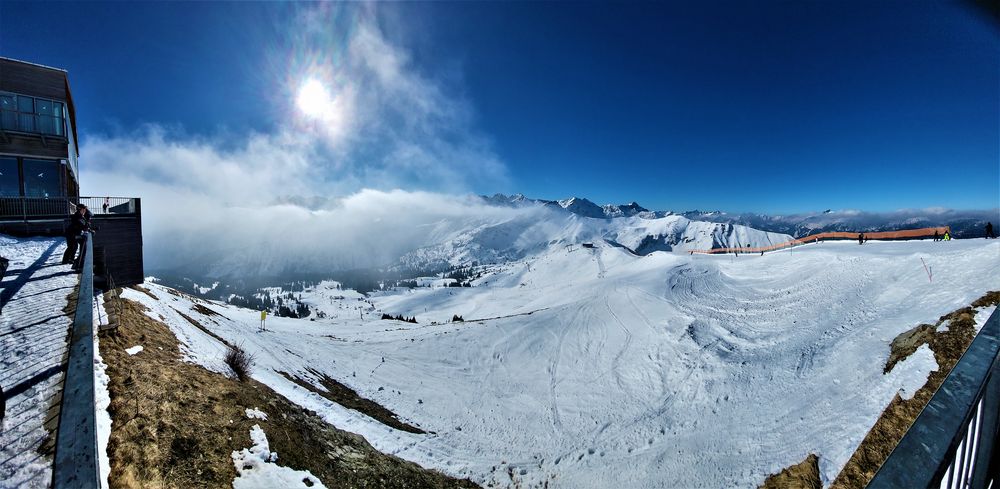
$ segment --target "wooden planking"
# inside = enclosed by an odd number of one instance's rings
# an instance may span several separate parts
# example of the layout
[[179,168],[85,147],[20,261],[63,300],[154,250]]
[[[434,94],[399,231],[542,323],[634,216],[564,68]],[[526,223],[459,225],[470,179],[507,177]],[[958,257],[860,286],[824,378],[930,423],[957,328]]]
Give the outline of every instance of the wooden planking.
[[63,101],[67,101],[67,89],[66,72],[59,70],[2,58],[0,58],[0,90]]
[[141,220],[138,216],[130,217],[98,216],[93,217],[92,221],[96,230],[94,234],[95,256],[99,261],[95,265],[100,275],[109,272],[114,281],[116,286],[136,285],[143,283],[144,273],[142,247]]
[[59,137],[52,137],[46,136],[44,139],[37,135],[24,135],[7,132],[4,137],[0,137],[0,154],[15,156],[21,156],[31,158],[49,158],[68,159],[68,144],[67,139]]

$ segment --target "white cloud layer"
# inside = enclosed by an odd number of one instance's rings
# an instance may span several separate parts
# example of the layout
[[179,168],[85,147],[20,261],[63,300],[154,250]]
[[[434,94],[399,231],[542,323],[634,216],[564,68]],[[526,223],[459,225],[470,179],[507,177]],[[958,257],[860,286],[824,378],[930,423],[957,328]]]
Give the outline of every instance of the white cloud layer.
[[[209,273],[234,273],[247,276],[383,264],[418,246],[430,244],[441,220],[467,221],[514,210],[491,208],[466,195],[473,188],[501,188],[507,180],[505,167],[492,150],[488,139],[470,128],[470,107],[412,69],[408,51],[385,40],[370,6],[318,4],[299,14],[289,32],[302,33],[285,45],[289,61],[283,83],[289,95],[287,110],[272,133],[254,133],[239,137],[185,136],[151,123],[128,134],[85,135],[81,149],[82,194],[142,197],[146,269],[199,269]],[[301,111],[295,92],[311,80],[322,83],[326,93],[319,93],[313,84],[307,97],[324,103],[317,111]],[[349,30],[338,31],[336,21],[346,8],[353,9]]]

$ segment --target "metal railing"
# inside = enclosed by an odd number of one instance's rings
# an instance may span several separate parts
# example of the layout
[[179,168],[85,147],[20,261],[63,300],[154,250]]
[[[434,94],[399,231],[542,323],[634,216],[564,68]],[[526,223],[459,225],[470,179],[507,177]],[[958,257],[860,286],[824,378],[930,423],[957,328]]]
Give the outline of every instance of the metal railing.
[[64,379],[57,434],[52,486],[56,489],[79,488],[83,489],[100,488],[97,436],[96,429],[93,319],[94,295],[93,250],[92,235],[85,232],[86,241],[83,245],[82,269],[77,294],[77,303],[73,323],[66,375]]
[[1000,413],[1000,314],[998,308],[987,321],[968,349],[875,475],[867,487],[871,489],[910,488],[960,488],[983,489],[1000,486],[1000,432],[997,427]]
[[93,215],[135,215],[138,209],[137,198],[123,197],[20,197],[0,196],[0,221],[23,221],[66,218],[75,211],[78,204],[83,203]]
[[950,233],[950,226],[944,226],[905,230],[874,232],[824,232],[790,240],[790,241],[762,246],[733,247],[725,248],[715,248],[703,250],[688,250],[689,254],[709,254],[742,253],[749,254],[758,253],[793,247],[814,242],[820,242],[824,240],[857,240],[861,236],[866,240],[893,240],[923,238],[934,236],[943,237],[946,232]]

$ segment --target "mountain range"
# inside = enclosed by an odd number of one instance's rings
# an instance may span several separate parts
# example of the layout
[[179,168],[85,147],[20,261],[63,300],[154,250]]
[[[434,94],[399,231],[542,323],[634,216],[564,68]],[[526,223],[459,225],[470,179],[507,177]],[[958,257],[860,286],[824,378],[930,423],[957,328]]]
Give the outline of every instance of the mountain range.
[[949,226],[955,238],[970,238],[984,236],[987,222],[1000,224],[1000,208],[985,210],[959,210],[939,208],[915,209],[904,209],[888,212],[870,212],[855,210],[832,210],[776,215],[760,213],[730,213],[722,211],[706,211],[694,210],[681,212],[665,211],[652,211],[633,201],[627,204],[609,204],[600,206],[585,198],[575,197],[559,200],[530,199],[521,194],[508,195],[496,194],[492,196],[481,196],[483,200],[492,205],[507,206],[522,206],[534,204],[560,208],[580,216],[599,219],[610,219],[635,216],[648,219],[656,219],[673,215],[681,216],[690,220],[739,225],[774,233],[786,234],[798,238],[822,232],[836,231],[869,232],[909,229],[937,226]]

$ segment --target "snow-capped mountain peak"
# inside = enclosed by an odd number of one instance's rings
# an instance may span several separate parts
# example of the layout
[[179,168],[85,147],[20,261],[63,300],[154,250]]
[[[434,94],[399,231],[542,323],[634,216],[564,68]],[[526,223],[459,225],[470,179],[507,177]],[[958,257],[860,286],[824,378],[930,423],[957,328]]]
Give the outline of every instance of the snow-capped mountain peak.
[[584,217],[599,218],[603,218],[607,217],[603,208],[597,205],[585,198],[575,197],[558,201],[558,204],[563,208],[573,213]]

